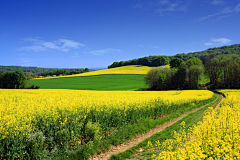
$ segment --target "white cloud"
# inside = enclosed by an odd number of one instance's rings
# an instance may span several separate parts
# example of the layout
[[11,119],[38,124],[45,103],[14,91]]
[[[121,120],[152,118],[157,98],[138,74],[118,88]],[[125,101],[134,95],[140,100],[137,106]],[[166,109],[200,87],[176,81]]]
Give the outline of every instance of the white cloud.
[[164,5],[168,4],[169,3],[171,2],[168,0],[160,0],[159,3],[159,4]]
[[234,9],[235,12],[240,12],[240,2]]
[[186,12],[187,8],[187,3],[186,1],[174,0],[149,0],[147,1],[141,1],[137,4],[136,4],[134,8],[136,8],[146,10],[153,10],[157,13],[161,15],[162,15],[166,12],[178,12],[182,11]]
[[222,4],[225,2],[222,0],[213,0],[212,3],[213,4],[215,5]]
[[59,42],[63,43],[62,48],[64,51],[68,51],[70,48],[79,49],[77,48],[82,47],[87,46],[81,43],[77,42],[76,42],[72,40],[64,39],[59,39]]
[[39,38],[35,38],[27,37],[29,38],[25,38],[24,41],[32,43],[32,45],[28,46],[27,46],[20,48],[20,50],[33,51],[42,51],[53,50],[57,50],[65,52],[69,51],[71,49],[79,49],[77,48],[82,47],[86,46],[86,45],[79,42],[76,42],[72,40],[64,39],[59,39],[56,41],[45,41]]
[[213,38],[212,37],[211,42],[203,43],[208,46],[213,45],[222,45],[229,44],[232,40],[225,38],[219,38],[215,39],[217,38]]
[[99,50],[95,50],[88,52],[94,55],[102,55],[116,52],[122,52],[120,51],[122,50],[118,49],[106,48],[108,49]]
[[227,7],[223,9],[222,10],[222,11],[212,14],[205,16],[199,18],[198,21],[199,22],[212,18],[215,18],[215,20],[220,20],[220,19],[228,17],[234,14],[238,14],[236,13],[240,12],[240,3],[238,4],[234,7]]
[[158,13],[163,14],[163,12],[173,12],[186,11],[186,6],[182,4],[179,2],[171,3],[173,2],[165,2],[160,4],[162,4],[162,5],[158,7],[155,11]]
[[220,38],[216,39],[214,38],[211,40],[215,43],[226,44],[231,42],[231,40],[226,38]]

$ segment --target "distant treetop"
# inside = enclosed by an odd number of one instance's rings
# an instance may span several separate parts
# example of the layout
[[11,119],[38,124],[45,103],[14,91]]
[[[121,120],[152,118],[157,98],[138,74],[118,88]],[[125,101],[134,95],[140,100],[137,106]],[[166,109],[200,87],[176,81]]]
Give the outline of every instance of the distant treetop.
[[208,56],[222,55],[229,54],[240,54],[240,44],[234,44],[236,45],[225,46],[214,48],[210,48],[204,51],[194,52],[186,54],[185,53],[179,54],[177,54],[173,56],[150,56],[136,59],[125,61],[115,62],[108,66],[108,68],[112,68],[121,66],[132,65],[137,65],[154,66],[158,66],[170,64],[170,61],[176,58],[178,58],[184,61],[186,61],[193,58],[197,58],[200,59],[204,65],[206,61]]
[[57,69],[55,68],[46,68],[30,67],[14,66],[0,66],[0,74],[4,73],[5,72],[11,71],[15,71],[19,70],[25,72],[23,73],[28,72],[33,72],[31,73],[36,74],[41,72],[52,71]]

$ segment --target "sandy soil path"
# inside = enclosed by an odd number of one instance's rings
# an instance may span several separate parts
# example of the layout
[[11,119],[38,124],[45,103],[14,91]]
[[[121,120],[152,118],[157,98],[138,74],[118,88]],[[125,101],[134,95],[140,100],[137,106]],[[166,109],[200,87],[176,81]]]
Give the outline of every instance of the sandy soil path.
[[[106,160],[110,158],[112,154],[118,154],[118,153],[126,151],[128,148],[136,146],[137,144],[141,142],[147,138],[151,137],[152,135],[162,131],[163,130],[168,127],[172,125],[178,121],[185,117],[189,114],[195,112],[200,109],[210,104],[215,102],[218,98],[215,99],[215,100],[205,105],[198,108],[192,110],[183,114],[177,118],[176,118],[165,123],[156,127],[157,128],[152,129],[149,131],[145,133],[138,136],[137,137],[127,141],[122,144],[118,146],[111,146],[111,147],[108,152],[103,153],[98,155],[93,156],[88,160]],[[222,100],[217,106],[215,109],[220,106]]]

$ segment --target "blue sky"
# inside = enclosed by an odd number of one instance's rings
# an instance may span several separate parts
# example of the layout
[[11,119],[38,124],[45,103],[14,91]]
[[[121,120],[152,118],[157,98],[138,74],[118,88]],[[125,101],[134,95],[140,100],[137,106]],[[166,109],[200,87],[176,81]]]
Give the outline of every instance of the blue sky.
[[104,68],[116,61],[123,61],[153,55],[174,55],[180,53],[187,53],[225,45],[240,44],[240,0],[0,0],[0,65],[11,65],[30,66],[60,68]]

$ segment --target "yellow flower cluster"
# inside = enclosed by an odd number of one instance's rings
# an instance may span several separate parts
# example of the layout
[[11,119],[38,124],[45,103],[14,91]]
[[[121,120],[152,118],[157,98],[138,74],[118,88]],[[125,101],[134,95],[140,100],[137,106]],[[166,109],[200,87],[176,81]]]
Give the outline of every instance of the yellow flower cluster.
[[175,105],[173,104],[179,104],[179,106],[194,103],[211,98],[214,94],[209,91],[147,91],[92,91],[70,90],[56,90],[52,89],[34,90],[8,90],[0,89],[0,140],[11,138],[21,138],[32,133],[37,130],[54,129],[50,127],[56,126],[60,130],[66,126],[66,123],[71,123],[71,126],[78,127],[80,122],[84,120],[91,110],[91,115],[95,115],[95,119],[102,116],[102,118],[95,121],[101,121],[102,119],[106,119],[112,114],[124,118],[128,111],[131,111],[130,115],[135,112],[139,112],[138,116],[140,116],[140,110],[143,115],[146,111],[152,107],[156,107],[156,104],[170,107]]
[[[130,65],[128,66],[124,66],[113,68],[100,70],[88,72],[83,73],[79,74],[69,75],[57,77],[44,77],[47,78],[56,78],[67,77],[71,77],[88,76],[100,75],[113,74],[146,74],[152,69],[157,67],[142,66],[138,65]],[[36,78],[39,79],[41,78]]]
[[170,68],[170,64],[166,65],[164,67],[166,68]]
[[240,159],[240,90],[219,90],[227,96],[221,106],[217,111],[213,112],[213,108],[209,108],[205,113],[202,122],[198,122],[198,124],[188,129],[188,131],[185,130],[185,124],[183,121],[180,132],[173,132],[174,139],[169,139],[162,143],[160,147],[162,151],[158,156],[152,158],[157,160],[164,159],[202,159]]

